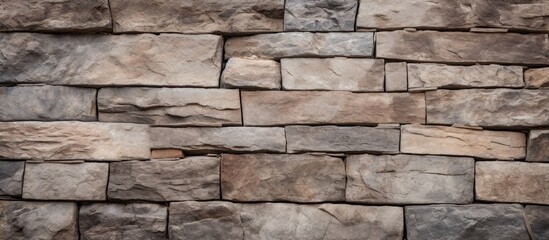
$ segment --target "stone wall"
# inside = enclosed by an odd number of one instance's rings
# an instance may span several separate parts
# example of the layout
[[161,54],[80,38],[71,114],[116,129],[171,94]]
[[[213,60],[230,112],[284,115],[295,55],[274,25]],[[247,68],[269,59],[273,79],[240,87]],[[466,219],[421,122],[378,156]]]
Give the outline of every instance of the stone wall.
[[228,0],[108,0],[26,1],[0,0],[0,239],[95,239],[419,239],[549,239],[549,0],[361,0]]

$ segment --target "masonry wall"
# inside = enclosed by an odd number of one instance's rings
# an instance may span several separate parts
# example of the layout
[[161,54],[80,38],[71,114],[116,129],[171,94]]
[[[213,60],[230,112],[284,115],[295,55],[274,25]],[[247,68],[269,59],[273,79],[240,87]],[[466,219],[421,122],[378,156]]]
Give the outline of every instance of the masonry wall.
[[231,0],[110,0],[24,1],[0,0],[0,239],[420,239],[549,239],[549,0],[510,1],[462,0],[308,0]]

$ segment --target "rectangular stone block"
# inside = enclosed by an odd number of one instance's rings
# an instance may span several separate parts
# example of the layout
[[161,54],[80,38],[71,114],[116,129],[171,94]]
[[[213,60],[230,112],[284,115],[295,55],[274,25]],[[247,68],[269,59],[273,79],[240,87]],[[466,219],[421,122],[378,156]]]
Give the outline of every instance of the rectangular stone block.
[[22,192],[23,176],[25,165],[25,161],[0,161],[0,196],[21,196]]
[[549,130],[531,130],[529,134],[526,161],[537,162],[549,162]]
[[331,58],[325,58],[321,59],[311,58],[285,58],[281,60],[283,88],[289,90],[339,90],[359,92],[383,92],[384,67],[384,61],[380,59]]
[[25,168],[23,190],[23,199],[54,200],[106,200],[106,195],[107,183],[109,175],[109,163],[99,163],[87,162],[85,163],[73,163],[69,164],[61,163],[27,163]]
[[476,130],[453,127],[437,126],[406,125],[401,127],[401,153],[449,155],[468,156],[485,159],[494,159],[505,160],[524,159],[526,154],[526,139],[525,134],[519,132]]
[[200,0],[181,1],[177,0],[111,0],[110,4],[112,8],[113,24],[115,33],[138,32],[168,32],[191,33],[250,33],[283,31],[283,18],[284,0],[234,0],[230,1]]
[[176,86],[215,87],[219,85],[223,39],[219,36],[212,35],[150,34],[122,35],[58,35],[31,33],[0,33],[0,43],[4,57],[0,59],[0,83],[44,83],[52,85],[113,86]]
[[375,125],[379,123],[425,123],[425,99],[423,93],[354,93],[339,91],[295,91],[291,92],[285,91],[243,91],[241,94],[244,125],[261,126],[300,124],[329,124],[352,125]]
[[151,152],[151,159],[159,159],[157,160],[166,159],[176,159],[183,158],[184,156],[182,150],[178,149],[152,149]]
[[241,125],[240,95],[238,90],[218,89],[180,88],[101,88],[97,96],[99,115],[99,120],[107,122],[120,122],[139,123],[166,126],[212,126]]
[[312,32],[333,31],[355,31],[355,19],[357,12],[358,3],[357,0],[329,1],[315,0],[287,0],[285,5],[284,24],[284,31],[308,31]]
[[378,32],[376,35],[376,57],[388,59],[396,59],[408,61],[423,62],[460,63],[460,64],[491,63],[511,64],[524,65],[549,65],[549,36],[545,34],[490,33],[448,32],[424,31],[411,32],[405,31],[394,31],[392,32]]
[[525,219],[527,223],[530,230],[531,239],[539,240],[547,238],[549,235],[549,206],[527,205],[524,209]]
[[107,193],[110,200],[132,200],[155,201],[207,200],[220,198],[219,186],[220,180],[220,162],[219,158],[211,157],[189,157],[184,159],[173,161],[129,161],[110,163],[110,171],[108,189]]
[[476,188],[475,186],[476,200],[503,202],[513,202],[526,203],[543,204],[548,205],[549,203],[549,173],[549,165],[544,163],[510,162],[505,162],[492,161],[488,162],[476,162],[475,180]]
[[236,58],[230,58],[227,63],[221,77],[221,86],[225,88],[259,89],[280,89],[281,85],[281,68],[279,62],[271,60],[254,59]]
[[111,123],[75,122],[5,122],[0,124],[0,159],[23,159],[46,160],[85,160],[110,161],[144,159],[150,159],[150,150],[149,127],[146,125]]
[[549,67],[547,68],[541,68],[527,69],[524,74],[525,84],[526,82],[526,88],[537,88],[548,89],[549,87]]
[[408,75],[407,64],[404,62],[390,62],[385,64],[385,91],[390,92],[408,91]]
[[472,203],[474,196],[474,159],[462,157],[429,156],[407,155],[351,155],[346,158],[347,183],[346,188],[346,201],[351,202],[378,204],[423,204],[450,203],[467,204]]

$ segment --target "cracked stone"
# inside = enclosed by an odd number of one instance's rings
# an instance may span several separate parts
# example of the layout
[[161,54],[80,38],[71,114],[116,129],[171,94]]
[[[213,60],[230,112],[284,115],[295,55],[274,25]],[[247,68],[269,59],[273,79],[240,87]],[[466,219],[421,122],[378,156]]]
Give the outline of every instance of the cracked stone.
[[221,83],[222,87],[229,88],[252,89],[280,89],[281,85],[281,76],[280,63],[271,60],[236,58],[230,58],[227,63],[221,77]]
[[357,10],[357,0],[332,0],[328,1],[320,0],[287,0],[285,5],[284,24],[284,31],[305,31],[309,32],[330,31],[355,31],[355,18]]
[[0,196],[21,196],[22,192],[23,174],[25,166],[25,161],[0,161]]
[[531,130],[529,135],[526,161],[537,162],[549,162],[549,130]]

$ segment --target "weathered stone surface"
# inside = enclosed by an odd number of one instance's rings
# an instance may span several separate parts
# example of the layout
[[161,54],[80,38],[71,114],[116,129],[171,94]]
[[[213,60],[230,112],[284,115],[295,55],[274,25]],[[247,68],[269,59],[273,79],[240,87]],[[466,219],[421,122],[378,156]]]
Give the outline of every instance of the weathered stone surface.
[[151,131],[153,148],[174,148],[181,149],[185,152],[197,153],[220,152],[285,152],[286,148],[286,142],[284,128],[269,128],[247,127],[224,127],[222,128],[152,128]]
[[370,0],[361,2],[357,22],[357,28],[376,29],[399,29],[406,28],[429,29],[466,29],[478,27],[486,27],[510,29],[516,30],[549,31],[549,3],[544,0],[534,0],[518,2],[514,1],[493,1],[471,0],[440,0],[436,1],[420,0],[401,1],[397,0]]
[[419,204],[452,203],[468,204],[472,202],[474,197],[474,159],[462,157],[429,156],[407,155],[381,155],[377,156],[365,154],[363,155],[351,155],[346,158],[347,181],[346,194],[346,201],[353,202],[384,204]]
[[345,201],[345,166],[342,159],[328,156],[314,156],[306,154],[295,155],[289,154],[258,154],[230,155],[224,154],[222,158],[221,171],[221,180],[222,198],[227,200],[242,201],[283,201],[306,202],[339,201]]
[[391,62],[385,64],[385,91],[389,92],[408,91],[408,79],[407,64],[404,62]]
[[77,218],[78,207],[76,203],[62,202],[39,202],[17,201],[0,201],[0,238],[7,240],[44,239],[45,240],[71,240],[78,239]]
[[114,32],[169,32],[192,33],[249,33],[282,31],[283,25],[283,18],[284,0],[237,0],[227,1],[205,0],[193,0],[189,1],[171,0],[154,1],[148,0],[110,0],[112,9]]
[[529,69],[525,71],[524,76],[526,84],[526,88],[549,88],[549,68],[539,68],[535,69]]
[[408,64],[408,82],[410,90],[434,89],[439,88],[466,88],[489,87],[514,87],[516,88],[524,86],[523,75],[523,68],[519,66],[485,65],[457,66],[439,64],[431,64],[425,63],[423,64]]
[[222,87],[229,88],[258,89],[280,89],[281,85],[281,71],[280,63],[271,60],[236,58],[230,58],[227,63],[221,77],[221,83]]
[[488,33],[450,32],[422,31],[413,32],[403,31],[396,31],[392,32],[380,32],[376,34],[376,56],[379,58],[396,59],[423,62],[464,63],[496,63],[526,65],[549,65],[549,36],[545,34]]
[[401,153],[453,155],[476,157],[486,159],[493,159],[506,160],[521,159],[525,158],[526,152],[526,139],[525,134],[518,132],[496,131],[479,130],[440,126],[405,125],[401,127]]
[[470,89],[466,90],[442,90],[426,92],[427,116],[427,124],[455,124],[471,126],[494,127],[526,127],[545,126],[549,125],[549,91],[541,90],[523,90],[501,89]]
[[151,152],[151,159],[176,159],[183,158],[184,156],[182,150],[178,149],[152,149]]
[[20,196],[22,193],[22,181],[25,164],[25,161],[0,161],[0,196]]
[[178,88],[103,88],[99,90],[98,97],[99,120],[109,122],[123,122],[140,123],[156,125],[203,126],[241,125],[240,95],[238,90],[218,89]]
[[365,127],[348,127],[326,126],[286,126],[285,128],[287,143],[287,150],[289,153],[304,152],[348,152],[346,153],[359,152],[388,153],[399,153],[400,130],[396,129],[389,129]]
[[96,121],[96,89],[58,86],[17,86],[15,87],[0,87],[0,121],[49,120],[71,120]]
[[493,161],[488,162],[476,162],[475,185],[476,199],[488,201],[529,203],[540,204],[549,204],[549,165],[544,163],[509,162]]
[[29,199],[52,200],[106,200],[106,195],[109,167],[109,163],[97,163],[87,162],[85,163],[73,163],[69,164],[61,163],[27,163],[25,168],[23,190],[23,199]]
[[365,32],[341,33],[332,32],[330,33],[315,33],[305,32],[301,33],[293,32],[286,33],[264,34],[250,36],[229,38],[225,45],[225,58],[238,57],[255,57],[269,59],[276,59],[292,57],[373,57],[373,33]]
[[290,240],[295,239],[305,240],[320,239],[403,239],[403,209],[399,207],[371,206],[364,206],[337,204],[303,205],[276,203],[244,204],[237,204],[226,202],[179,202],[170,204],[169,217],[169,239],[286,239]]
[[111,86],[118,85],[181,86],[217,87],[220,73],[223,41],[221,37],[212,35],[150,34],[126,35],[57,35],[30,33],[2,33],[0,37],[0,43],[4,57],[0,59],[0,83],[44,83],[58,85]]
[[549,239],[549,206],[528,205],[524,209],[525,218],[526,222],[529,227],[531,236],[533,240]]
[[408,240],[417,240],[446,239],[450,240],[471,239],[504,240],[528,240],[529,236],[525,224],[523,216],[522,207],[517,204],[476,204],[472,205],[443,205],[421,206],[407,206],[405,209],[407,236]]
[[306,124],[338,124],[361,125],[374,125],[378,123],[423,123],[425,119],[425,99],[423,93],[354,93],[339,91],[322,92],[308,91],[285,91],[242,91],[241,95],[244,125],[268,126],[273,125]]
[[357,0],[349,0],[329,1],[315,0],[311,1],[301,0],[287,0],[285,5],[284,24],[284,31],[308,31],[312,32],[327,31],[355,31],[355,19],[357,12]]
[[149,127],[145,125],[112,123],[72,122],[5,122],[0,124],[0,159],[26,159],[49,160],[92,160],[105,161],[145,159],[150,159],[150,150]]
[[286,58],[281,60],[283,89],[292,90],[344,90],[360,92],[383,92],[384,66],[384,61],[381,59],[364,59],[342,58],[326,58],[322,59],[308,58]]
[[118,200],[172,201],[219,199],[220,159],[213,157],[190,157],[175,161],[128,161],[111,163],[108,188],[108,198]]
[[165,240],[167,221],[168,216],[167,207],[163,205],[147,203],[131,203],[127,204],[105,203],[95,203],[81,206],[79,214],[80,239],[85,240],[115,239],[132,240],[136,239]]
[[529,135],[527,153],[526,161],[539,162],[549,162],[549,130],[531,130]]
[[31,0],[22,1],[1,0],[2,10],[0,13],[0,31],[30,31],[53,32],[110,32],[111,28],[111,19],[108,0],[87,0],[53,1]]

